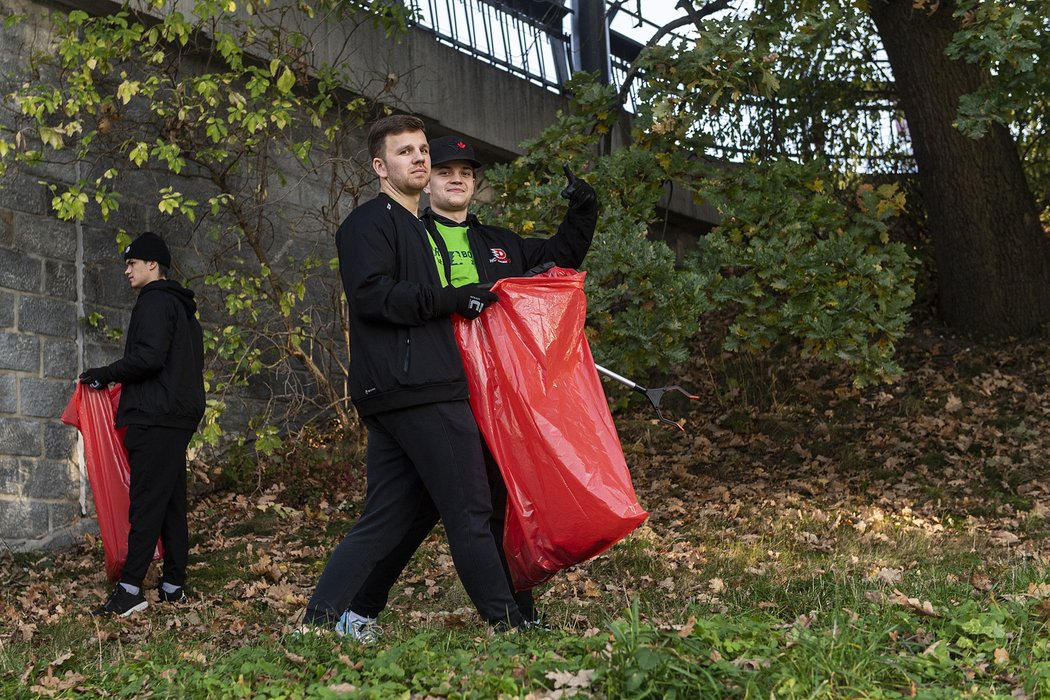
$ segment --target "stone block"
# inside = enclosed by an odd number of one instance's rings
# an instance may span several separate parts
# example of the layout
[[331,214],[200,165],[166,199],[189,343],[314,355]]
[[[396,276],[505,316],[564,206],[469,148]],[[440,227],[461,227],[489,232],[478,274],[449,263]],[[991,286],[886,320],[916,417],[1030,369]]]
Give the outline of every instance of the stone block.
[[34,460],[23,460],[22,467],[25,477],[22,493],[27,498],[50,500],[79,500],[79,470],[73,462],[57,460],[36,459]]
[[39,178],[34,175],[9,174],[5,177],[3,185],[0,189],[0,207],[13,211],[37,214],[51,211],[50,201],[52,196],[46,187],[38,183]]
[[[79,501],[79,490],[68,501],[48,503],[48,532],[57,534],[81,523],[83,518]],[[56,541],[55,545],[62,547],[68,547],[76,538],[76,533],[68,533],[61,542]]]
[[76,306],[71,302],[57,300],[44,297],[24,296],[19,299],[18,330],[68,338],[76,338]]
[[[117,347],[123,347],[123,334],[130,320],[131,310],[130,306],[126,308],[93,304],[86,304],[84,308],[85,318],[82,322],[85,342]],[[93,325],[85,320],[96,313],[99,317],[97,325]],[[109,336],[109,331],[120,331],[120,337],[115,339]]]
[[44,260],[43,293],[51,297],[72,301],[76,300],[76,264],[51,260]]
[[12,540],[30,538],[38,538],[48,533],[49,529],[50,516],[48,503],[28,500],[20,497],[0,498],[0,532],[4,533],[4,540]]
[[[19,456],[40,456],[43,451],[43,443],[42,439],[43,427],[42,421],[29,419],[23,419],[0,416],[0,454]],[[1,527],[0,532],[4,532]]]
[[60,378],[72,380],[78,375],[77,366],[77,349],[75,341],[62,339],[44,338],[42,342],[42,356],[43,376],[50,378]]
[[18,400],[17,378],[11,374],[0,374],[0,413],[4,413],[13,414],[17,412],[17,398]]
[[[114,241],[116,235],[121,229],[133,237],[144,231],[149,230],[147,223],[152,209],[157,207],[147,207],[136,204],[133,200],[123,199],[119,210],[111,212],[107,221],[95,220],[102,224],[101,230],[108,233],[110,241]],[[125,192],[141,186],[141,182],[128,182],[123,186]],[[120,163],[117,167],[124,167],[125,163]]]
[[120,250],[116,242],[116,228],[100,228],[84,225],[82,229],[83,251],[85,266],[117,264],[121,262]]
[[8,248],[0,248],[0,287],[27,292],[39,292],[42,284],[42,261],[19,251]]
[[42,257],[72,262],[76,258],[77,238],[75,223],[63,221],[52,216],[36,215],[19,212],[13,216],[13,233],[16,249]]
[[[3,208],[0,211],[0,247],[15,249],[15,233],[14,220],[15,212],[9,209]],[[0,189],[2,189],[2,184],[0,184]]]
[[16,294],[0,291],[0,328],[13,328],[15,323]]
[[84,368],[90,368],[99,367],[108,365],[122,357],[122,347],[115,344],[107,345],[101,345],[92,343],[85,346],[85,353]]
[[71,396],[73,388],[71,381],[40,379],[21,377],[19,384],[19,407],[21,415],[25,416],[56,419],[60,417]]
[[40,369],[40,346],[38,337],[18,333],[0,332],[0,371],[9,370],[38,373]]
[[[60,422],[47,422],[43,427],[44,451],[45,458],[56,460],[67,460],[76,458],[77,429],[72,426],[66,425]],[[73,389],[71,385],[69,393],[71,397]]]
[[17,458],[4,456],[0,456],[0,495],[9,496],[17,496],[21,495],[22,486],[25,480],[20,468],[20,463]]
[[122,272],[123,268],[114,265],[113,267],[93,266],[84,268],[84,289],[85,301],[91,304],[117,308],[126,307],[130,309],[137,295],[130,287]]

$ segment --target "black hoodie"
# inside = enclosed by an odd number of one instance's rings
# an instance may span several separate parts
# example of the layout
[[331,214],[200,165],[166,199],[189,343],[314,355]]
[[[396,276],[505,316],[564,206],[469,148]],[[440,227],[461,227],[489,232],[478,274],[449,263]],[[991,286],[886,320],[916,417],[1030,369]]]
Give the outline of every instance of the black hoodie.
[[111,380],[122,384],[122,391],[115,422],[117,427],[132,425],[157,426],[195,430],[204,414],[205,396],[203,377],[203,337],[201,327],[195,316],[196,308],[194,293],[176,282],[162,279],[143,286],[133,309],[126,338],[124,356],[107,367]]

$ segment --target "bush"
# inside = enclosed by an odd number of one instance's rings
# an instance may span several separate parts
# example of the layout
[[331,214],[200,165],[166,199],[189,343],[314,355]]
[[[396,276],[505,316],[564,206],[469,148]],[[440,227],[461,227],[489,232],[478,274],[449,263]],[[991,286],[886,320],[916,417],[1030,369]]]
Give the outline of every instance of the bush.
[[[501,197],[484,214],[526,235],[557,228],[565,208],[555,205],[564,182],[554,165],[566,161],[599,192],[601,212],[593,247],[587,258],[588,330],[595,357],[623,374],[644,376],[686,359],[702,321],[729,318],[729,324],[712,323],[709,332],[725,334],[714,341],[729,352],[795,354],[849,367],[856,386],[893,379],[901,370],[893,361],[896,341],[903,335],[914,293],[915,268],[903,244],[890,242],[887,223],[904,208],[904,196],[895,185],[876,186],[841,179],[822,162],[756,161],[728,167],[696,157],[704,143],[639,117],[631,144],[603,154],[603,140],[615,127],[609,89],[576,78],[573,109],[534,141],[523,143],[526,154],[509,165],[492,168],[487,177]],[[699,250],[678,267],[669,247],[647,236],[663,219],[657,206],[669,181],[692,192],[696,201],[716,206],[723,219],[709,234],[699,236]]]
[[702,271],[702,292],[707,306],[730,310],[733,318],[721,346],[728,351],[764,352],[787,339],[801,356],[850,365],[857,386],[893,379],[901,370],[893,360],[896,341],[904,334],[914,294],[915,265],[902,244],[889,241],[887,220],[899,212],[904,202],[895,185],[848,185],[836,191],[832,175],[819,160],[805,164],[788,161],[747,164],[698,183],[698,191],[721,211],[722,223],[701,240],[701,251],[694,259],[695,268]]
[[349,438],[338,425],[322,428],[307,425],[297,435],[285,440],[282,447],[269,454],[260,454],[242,443],[228,450],[221,470],[222,478],[221,486],[235,492],[251,494],[277,487],[277,500],[283,504],[295,508],[315,506],[322,500],[333,502],[355,492],[364,493],[364,447],[354,438]]

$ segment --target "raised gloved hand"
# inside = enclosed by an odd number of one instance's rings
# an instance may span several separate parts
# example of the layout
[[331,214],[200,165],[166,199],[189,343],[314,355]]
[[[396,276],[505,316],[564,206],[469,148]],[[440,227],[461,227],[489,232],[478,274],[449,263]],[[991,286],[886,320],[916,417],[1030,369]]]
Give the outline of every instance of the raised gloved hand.
[[107,367],[87,369],[79,377],[80,383],[86,384],[93,389],[100,390],[107,386],[111,380]]
[[598,199],[595,191],[591,185],[583,180],[576,178],[567,164],[563,164],[563,168],[568,182],[567,186],[561,191],[561,196],[569,200],[569,208],[576,209],[591,205]]
[[490,305],[498,301],[498,296],[491,291],[491,284],[475,284],[451,289],[455,296],[455,307],[458,314],[469,320],[476,319]]

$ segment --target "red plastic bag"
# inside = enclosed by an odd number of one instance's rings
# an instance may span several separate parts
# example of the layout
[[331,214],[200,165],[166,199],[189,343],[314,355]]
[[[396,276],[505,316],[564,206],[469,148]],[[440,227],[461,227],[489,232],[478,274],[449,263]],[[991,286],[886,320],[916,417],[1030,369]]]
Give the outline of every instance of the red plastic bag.
[[[114,427],[116,409],[120,399],[121,387],[117,384],[103,390],[93,390],[78,382],[73,395],[61,417],[62,422],[78,428],[83,438],[85,463],[90,483],[105,554],[105,565],[108,581],[113,582],[119,581],[127,555],[128,535],[130,530],[129,509],[130,468],[123,440],[126,428],[118,429]],[[153,559],[164,558],[159,540]]]
[[612,418],[583,330],[585,314],[584,273],[555,268],[541,276],[500,280],[493,288],[500,300],[473,322],[457,317],[454,326],[467,374],[472,408],[482,433],[501,470],[508,492],[504,547],[516,591],[545,582],[559,570],[598,555],[635,529],[649,515],[638,503]]

